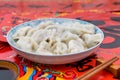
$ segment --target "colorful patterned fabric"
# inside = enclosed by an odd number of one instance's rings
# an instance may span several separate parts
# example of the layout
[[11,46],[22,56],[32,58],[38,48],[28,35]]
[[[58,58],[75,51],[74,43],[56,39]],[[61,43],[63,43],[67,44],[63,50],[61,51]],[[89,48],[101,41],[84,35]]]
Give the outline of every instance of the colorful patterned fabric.
[[[34,2],[25,0],[26,1],[20,0],[14,1],[14,4],[13,2],[8,0],[7,1],[3,0],[5,1],[0,0],[0,60],[9,60],[14,62],[18,64],[20,69],[20,74],[17,80],[73,80],[77,77],[83,74],[87,71],[91,69],[96,66],[96,59],[100,57],[102,57],[106,59],[107,60],[114,56],[116,56],[120,57],[120,51],[119,53],[120,47],[120,43],[119,45],[120,39],[120,1],[118,0],[103,0],[105,1],[99,0],[64,0],[65,2],[66,3],[62,2],[63,0],[60,1],[52,0],[57,2],[52,3],[51,2],[44,4],[46,0],[38,0],[40,1],[36,0]],[[73,18],[76,19],[84,20],[92,23],[96,25],[102,29],[105,35],[105,38],[101,46],[97,51],[97,52],[90,56],[80,61],[72,63],[60,65],[49,65],[36,63],[26,59],[16,54],[10,47],[6,41],[5,37],[8,31],[13,27],[18,24],[28,21],[36,19],[44,18],[48,18],[50,17]],[[109,72],[105,70],[103,70],[91,78],[90,80],[115,80],[114,76]],[[115,62],[116,65],[120,65],[120,60],[116,61],[118,62]],[[47,0],[47,1],[51,1],[49,0]],[[56,7],[51,7],[54,6]]]

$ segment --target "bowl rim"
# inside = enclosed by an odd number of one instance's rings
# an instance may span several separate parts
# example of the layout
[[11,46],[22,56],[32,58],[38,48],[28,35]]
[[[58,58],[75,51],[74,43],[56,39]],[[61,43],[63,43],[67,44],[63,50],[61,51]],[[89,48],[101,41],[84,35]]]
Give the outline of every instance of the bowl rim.
[[[104,38],[104,34],[102,30],[100,28],[93,24],[89,22],[82,20],[75,19],[69,18],[43,18],[39,19],[33,20],[25,22],[24,22],[15,26],[11,29],[9,30],[6,37],[7,38],[7,42],[11,45],[10,46],[18,50],[28,54],[39,56],[46,56],[47,58],[47,56],[51,57],[49,56],[53,57],[54,55],[54,57],[58,56],[56,57],[61,56],[68,56],[82,53],[89,51],[99,46],[101,46],[99,45],[103,42]],[[49,20],[53,20],[51,19],[57,19],[55,20],[59,19],[63,19],[71,21],[71,20],[81,22],[85,22],[85,23],[94,25],[97,30],[99,30],[102,35],[102,40],[96,45],[92,47],[82,51],[75,53],[70,53],[66,54],[68,53],[62,54],[57,54],[49,55],[37,54],[33,52],[27,51],[24,50],[19,48],[11,43],[9,39],[9,37],[8,37],[12,30],[16,29],[15,28],[20,26],[21,27],[20,25],[29,23],[35,21]]]

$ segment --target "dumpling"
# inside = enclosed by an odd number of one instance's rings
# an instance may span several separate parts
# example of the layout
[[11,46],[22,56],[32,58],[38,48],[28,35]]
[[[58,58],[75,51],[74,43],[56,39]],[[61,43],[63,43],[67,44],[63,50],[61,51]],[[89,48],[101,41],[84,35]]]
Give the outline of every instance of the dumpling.
[[44,21],[46,22],[41,22],[37,27],[37,29],[45,29],[47,26],[55,24],[52,22],[54,21]]
[[82,43],[81,43],[77,40],[70,40],[68,44],[69,52],[70,53],[75,53],[80,52],[84,50],[85,50],[85,48]]
[[94,30],[95,26],[91,24],[82,24],[78,22],[70,22],[72,23],[68,22],[66,23],[61,24],[61,26],[65,31],[69,31],[74,34],[77,34],[79,36],[83,35],[85,33],[94,34],[95,32],[95,28]]
[[17,46],[22,49],[28,51],[35,51],[38,47],[38,45],[32,38],[28,37],[20,37],[18,41],[16,43]]
[[37,32],[32,33],[34,34],[30,37],[34,39],[32,40],[35,40],[38,44],[42,41],[47,40],[45,39],[52,38],[50,39],[54,38],[56,31],[57,30],[52,29],[54,30],[47,30],[43,29],[45,30],[41,29],[39,30],[35,31]]
[[26,36],[27,32],[33,27],[27,26],[22,28],[21,28],[12,36],[14,40],[15,39],[19,39],[19,37],[24,36]]
[[74,34],[76,34],[80,36],[84,33],[81,32],[81,28],[74,26],[70,26],[72,25],[67,26],[64,25],[61,27],[65,30],[63,31],[68,31]]
[[36,31],[32,34],[31,38],[36,42],[39,44],[46,36],[45,31],[41,29]]
[[30,28],[32,29],[28,29],[30,30],[28,31],[26,36],[27,36],[31,37],[33,34],[35,32],[39,29],[35,28]]
[[102,38],[101,34],[85,34],[82,36],[85,41],[85,42],[89,48],[96,45],[100,42]]
[[[56,34],[56,30],[54,29],[51,30],[45,30],[46,33],[42,35],[41,34],[42,39],[40,43],[44,41],[47,42],[48,46],[49,44],[51,48],[57,41]],[[42,38],[42,36],[43,36],[43,37]]]
[[71,31],[65,31],[62,33],[61,40],[62,41],[63,41],[67,43],[68,42],[71,40],[74,40],[79,39],[79,36],[70,32]]
[[95,34],[95,26],[92,24],[80,24],[80,27],[78,27],[82,29],[79,31],[82,31],[84,33],[91,34]]
[[54,54],[64,54],[68,53],[68,49],[66,44],[60,41],[59,41],[57,42],[56,42],[52,48]]
[[81,24],[78,22],[76,22],[71,25],[73,26],[67,26],[66,25],[65,30],[68,30],[73,33],[78,35],[79,36],[83,35],[84,33],[93,34],[95,33],[95,28],[94,30],[95,26],[91,24]]
[[56,29],[57,31],[58,26],[56,25],[48,25],[48,26],[43,29],[49,30],[54,29]]
[[37,50],[36,49],[36,53],[38,53],[44,55],[52,54],[51,51],[50,44],[45,41],[42,41],[39,46]]
[[80,38],[76,40],[77,42],[82,44],[84,47],[84,49],[87,49],[88,48],[86,43],[85,42],[82,38]]
[[[54,36],[61,37],[62,33],[66,30],[64,28],[59,25],[61,24],[53,24],[55,25],[50,25],[44,29],[49,30],[50,33],[51,31],[54,32]],[[52,32],[52,34],[53,34],[53,33]]]

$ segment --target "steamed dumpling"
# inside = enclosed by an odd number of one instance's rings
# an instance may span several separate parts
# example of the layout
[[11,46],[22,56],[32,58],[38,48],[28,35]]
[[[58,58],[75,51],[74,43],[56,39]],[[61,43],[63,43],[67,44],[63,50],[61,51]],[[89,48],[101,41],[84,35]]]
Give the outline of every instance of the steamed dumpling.
[[92,24],[80,24],[80,25],[76,27],[80,28],[78,30],[82,32],[84,34],[95,34],[95,26]]
[[21,28],[13,35],[13,39],[17,39],[22,36],[26,36],[27,32],[32,28],[30,26],[26,26],[26,27]]
[[85,48],[82,44],[83,43],[81,43],[77,40],[70,40],[68,44],[70,54],[71,53],[75,53],[80,52],[86,49]]
[[63,32],[63,33],[61,37],[61,40],[65,42],[69,42],[70,40],[74,40],[79,39],[79,36],[70,32],[71,31],[67,31]]
[[18,41],[16,43],[17,46],[22,49],[26,51],[35,51],[38,47],[38,45],[32,38],[28,37],[20,37]]
[[37,29],[44,29],[50,25],[51,25],[55,24],[51,21],[44,21],[46,22],[41,22],[37,27]]
[[32,39],[39,44],[43,39],[44,37],[45,39],[46,35],[44,31],[45,30],[40,29],[40,30],[35,31],[31,36]]
[[88,47],[89,48],[94,46],[100,42],[102,38],[101,34],[91,34],[93,35],[89,34],[85,34],[84,33],[83,38],[85,41]]
[[91,24],[82,24],[78,22],[73,23],[75,24],[68,23],[67,25],[63,25],[63,28],[68,31],[70,31],[70,32],[78,35],[79,36],[80,36],[86,33],[90,34],[94,34],[95,32],[95,26]]
[[32,40],[35,40],[38,44],[42,41],[47,39],[48,38],[54,38],[56,31],[57,30],[52,29],[54,30],[45,30],[42,29],[38,30],[32,34],[34,35],[30,36],[34,39]]
[[30,36],[34,35],[32,34],[38,30],[39,29],[34,28],[30,28],[32,29],[28,29],[30,30],[28,31],[26,36],[32,37]]
[[36,53],[43,54],[45,55],[52,54],[51,51],[50,44],[45,41],[42,41],[39,46],[37,50],[36,49]]
[[70,31],[71,33],[76,34],[79,36],[80,36],[84,33],[81,31],[81,28],[74,26],[70,27],[72,26],[64,26],[64,30],[66,31]]
[[64,52],[64,54],[68,53],[68,49],[66,44],[60,41],[59,41],[51,48],[53,49],[53,53],[58,54],[63,54]]

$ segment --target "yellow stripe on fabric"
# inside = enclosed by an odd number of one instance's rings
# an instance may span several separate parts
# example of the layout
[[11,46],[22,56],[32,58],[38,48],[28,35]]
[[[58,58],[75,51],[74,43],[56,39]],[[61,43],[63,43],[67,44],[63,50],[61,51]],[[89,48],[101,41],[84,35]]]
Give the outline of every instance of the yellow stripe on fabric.
[[56,80],[65,80],[65,79],[58,77],[56,77]]
[[17,79],[18,80],[28,80],[31,74],[33,73],[34,69],[29,67],[26,67],[26,71],[25,75]]

